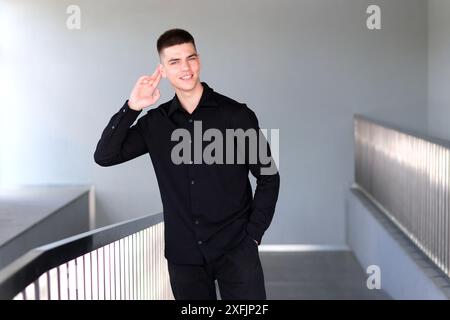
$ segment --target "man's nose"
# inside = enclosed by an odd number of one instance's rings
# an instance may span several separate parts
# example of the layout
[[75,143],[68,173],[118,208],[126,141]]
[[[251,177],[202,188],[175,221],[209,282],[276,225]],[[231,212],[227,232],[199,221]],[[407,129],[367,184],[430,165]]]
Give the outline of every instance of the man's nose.
[[186,61],[182,62],[181,63],[181,68],[184,72],[185,71],[190,69],[189,63]]

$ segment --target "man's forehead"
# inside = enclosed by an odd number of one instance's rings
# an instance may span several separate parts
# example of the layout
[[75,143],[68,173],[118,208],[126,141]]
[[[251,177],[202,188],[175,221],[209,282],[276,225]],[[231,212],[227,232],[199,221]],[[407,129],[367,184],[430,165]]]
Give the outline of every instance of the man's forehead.
[[190,44],[187,44],[177,45],[165,48],[162,52],[165,59],[169,60],[170,59],[174,59],[186,57],[197,53],[193,45],[189,43]]

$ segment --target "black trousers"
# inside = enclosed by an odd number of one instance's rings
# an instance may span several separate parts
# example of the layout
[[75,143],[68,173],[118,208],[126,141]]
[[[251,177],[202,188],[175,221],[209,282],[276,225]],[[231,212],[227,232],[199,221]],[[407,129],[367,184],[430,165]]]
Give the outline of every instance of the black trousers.
[[168,268],[171,286],[174,296],[176,300],[217,300],[215,285],[215,281],[217,278],[221,300],[266,300],[266,295],[264,281],[264,277],[258,250],[258,245],[248,235],[239,244],[216,260],[202,265],[192,265],[174,264],[168,261]]

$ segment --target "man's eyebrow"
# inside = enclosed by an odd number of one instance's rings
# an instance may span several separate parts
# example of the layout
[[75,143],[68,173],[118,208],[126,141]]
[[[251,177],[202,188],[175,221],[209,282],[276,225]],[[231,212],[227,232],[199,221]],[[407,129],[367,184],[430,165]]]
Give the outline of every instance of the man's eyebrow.
[[[181,60],[179,59],[181,58],[172,58],[168,60],[168,62],[177,61]],[[197,57],[199,55],[196,53],[189,55],[187,58],[193,57]]]

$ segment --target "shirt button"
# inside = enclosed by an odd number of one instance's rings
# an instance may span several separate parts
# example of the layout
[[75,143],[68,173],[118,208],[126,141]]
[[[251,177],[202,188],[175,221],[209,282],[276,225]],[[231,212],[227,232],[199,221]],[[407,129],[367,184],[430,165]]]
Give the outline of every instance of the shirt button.
[[123,112],[126,112],[126,109],[123,109]]
[[191,185],[193,185],[195,183],[194,180],[191,180]]
[[198,242],[199,246],[200,245],[203,243],[200,239]]
[[193,120],[191,118],[188,120],[190,124],[191,122],[192,124]]
[[115,129],[115,126],[112,126],[112,129]]
[[195,224],[198,225],[199,223],[199,221],[197,220],[195,220]]

